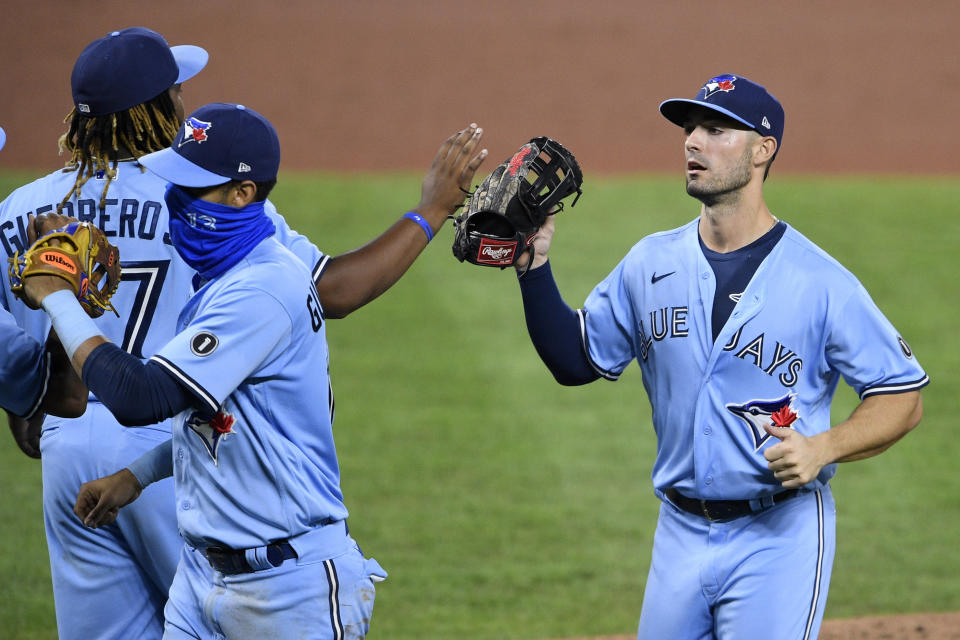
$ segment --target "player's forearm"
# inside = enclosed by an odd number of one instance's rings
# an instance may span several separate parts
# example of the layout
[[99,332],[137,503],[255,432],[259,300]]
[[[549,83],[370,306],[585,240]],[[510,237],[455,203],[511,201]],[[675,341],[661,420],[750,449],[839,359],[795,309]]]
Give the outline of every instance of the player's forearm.
[[143,363],[137,358],[125,352],[115,345],[108,343],[101,346],[88,356],[83,372],[83,379],[96,396],[114,415],[120,423],[126,426],[139,426],[155,424],[192,406],[194,399],[192,395],[169,375],[166,369],[154,362]]
[[89,393],[81,378],[73,368],[71,360],[67,355],[55,332],[51,331],[46,347],[50,355],[50,374],[49,389],[40,408],[46,413],[67,418],[78,417],[85,412]]
[[917,425],[922,417],[922,399],[919,390],[904,393],[870,396],[859,405],[847,420],[818,436],[825,439],[831,462],[848,462],[868,458],[879,454],[889,448]]
[[97,347],[107,341],[90,317],[85,313],[72,292],[66,289],[62,289],[41,297],[41,306],[48,313],[54,330],[59,338],[64,350],[76,373],[82,377],[83,367],[89,354]]
[[159,366],[147,367],[137,358],[121,350],[106,339],[79,304],[71,291],[62,290],[45,296],[40,303],[50,317],[55,331],[82,382],[114,415],[120,423],[129,426],[154,424],[190,406],[193,398],[182,387],[170,379]]
[[[402,218],[370,243],[359,248],[332,258],[317,285],[317,290],[327,318],[342,318],[375,299],[395,284],[427,246],[427,235],[422,227],[410,219]],[[442,220],[429,221],[424,215],[425,222],[435,231],[443,224]],[[435,211],[431,218],[439,218]]]
[[173,470],[172,439],[168,439],[145,453],[127,467],[140,484],[141,489],[159,480],[172,476]]
[[520,283],[528,332],[538,354],[559,383],[568,386],[583,385],[599,378],[588,361],[580,336],[579,315],[563,301],[552,275],[549,263],[541,267],[526,273]]

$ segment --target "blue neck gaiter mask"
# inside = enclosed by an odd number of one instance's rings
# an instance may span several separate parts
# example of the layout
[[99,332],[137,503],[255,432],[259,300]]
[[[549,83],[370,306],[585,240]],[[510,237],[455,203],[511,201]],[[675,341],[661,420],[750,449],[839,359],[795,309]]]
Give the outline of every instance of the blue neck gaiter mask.
[[169,231],[173,245],[185,262],[199,273],[204,280],[210,280],[220,275],[239,262],[263,239],[275,233],[275,226],[265,212],[263,202],[254,202],[242,208],[195,199],[171,182],[166,189],[165,199],[169,214]]

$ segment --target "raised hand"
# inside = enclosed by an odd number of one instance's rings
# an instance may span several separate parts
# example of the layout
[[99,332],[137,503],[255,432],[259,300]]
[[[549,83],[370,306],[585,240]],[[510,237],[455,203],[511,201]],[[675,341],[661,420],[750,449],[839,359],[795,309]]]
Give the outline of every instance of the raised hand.
[[446,218],[462,205],[468,194],[475,173],[487,155],[487,150],[483,149],[474,154],[484,130],[472,124],[466,128],[452,135],[442,144],[422,182],[421,200],[415,211],[430,222],[435,231],[441,226]]

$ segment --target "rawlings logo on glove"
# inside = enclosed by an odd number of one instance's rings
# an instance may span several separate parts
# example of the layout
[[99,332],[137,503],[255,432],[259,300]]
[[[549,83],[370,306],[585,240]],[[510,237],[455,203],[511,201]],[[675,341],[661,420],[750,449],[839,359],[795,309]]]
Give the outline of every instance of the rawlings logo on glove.
[[497,167],[472,194],[466,210],[454,219],[455,233],[452,253],[461,262],[466,261],[473,264],[503,268],[514,265],[524,252],[533,252],[533,239],[548,215],[558,213],[563,207],[561,200],[574,193],[578,194],[570,206],[575,205],[581,194],[582,173],[574,155],[556,141],[546,137],[538,137],[525,144],[510,158]]
[[95,318],[110,310],[119,315],[110,300],[119,285],[121,274],[118,249],[110,243],[100,229],[86,222],[75,222],[42,236],[22,254],[16,252],[9,260],[9,277],[12,293],[31,308],[39,308],[26,297],[24,290],[24,281],[31,276],[46,275],[62,278],[68,282],[81,305],[88,315]]
[[483,264],[487,264],[497,266],[507,266],[513,263],[516,246],[516,242],[504,242],[487,238],[481,238],[480,249],[477,262]]

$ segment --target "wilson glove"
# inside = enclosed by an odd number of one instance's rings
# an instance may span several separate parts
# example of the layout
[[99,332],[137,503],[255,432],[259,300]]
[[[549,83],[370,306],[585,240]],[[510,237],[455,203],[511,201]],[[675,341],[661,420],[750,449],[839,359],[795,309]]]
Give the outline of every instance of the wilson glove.
[[56,276],[68,282],[81,305],[90,317],[100,317],[106,309],[118,313],[109,300],[119,285],[121,274],[118,249],[110,243],[100,229],[87,222],[75,222],[42,236],[22,254],[16,252],[9,260],[9,276],[12,293],[33,309],[40,308],[30,302],[24,292],[24,281],[31,276],[42,275]]

